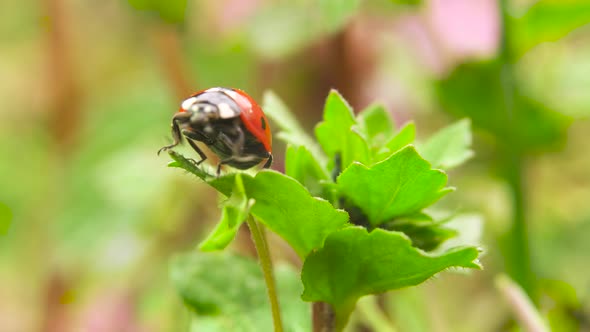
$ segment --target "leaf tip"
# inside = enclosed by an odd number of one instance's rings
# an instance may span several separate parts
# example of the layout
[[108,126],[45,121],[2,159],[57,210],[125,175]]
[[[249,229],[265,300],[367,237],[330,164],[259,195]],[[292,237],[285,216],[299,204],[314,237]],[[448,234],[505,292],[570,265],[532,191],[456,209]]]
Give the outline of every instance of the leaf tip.
[[[441,195],[445,195],[452,192],[456,191],[456,187],[450,186],[451,187],[446,187],[440,190]],[[442,172],[442,173],[446,176],[446,173]]]

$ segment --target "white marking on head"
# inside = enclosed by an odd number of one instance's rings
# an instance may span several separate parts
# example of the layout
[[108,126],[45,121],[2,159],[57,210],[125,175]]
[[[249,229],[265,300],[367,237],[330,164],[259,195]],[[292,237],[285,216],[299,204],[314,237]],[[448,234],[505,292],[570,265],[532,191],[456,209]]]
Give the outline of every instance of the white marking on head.
[[193,108],[193,111],[196,112],[200,111],[208,114],[208,113],[212,113],[216,111],[216,109],[214,106],[207,104],[195,104]]
[[196,98],[194,96],[183,101],[180,107],[186,111],[190,110],[191,106],[196,102]]
[[195,122],[195,123],[203,121],[204,117],[205,118],[201,113],[192,111],[192,114],[190,118],[191,120],[191,122]]
[[221,103],[217,105],[219,112],[219,114],[220,118],[225,119],[232,118],[238,115],[238,113],[233,110],[229,104],[225,103]]

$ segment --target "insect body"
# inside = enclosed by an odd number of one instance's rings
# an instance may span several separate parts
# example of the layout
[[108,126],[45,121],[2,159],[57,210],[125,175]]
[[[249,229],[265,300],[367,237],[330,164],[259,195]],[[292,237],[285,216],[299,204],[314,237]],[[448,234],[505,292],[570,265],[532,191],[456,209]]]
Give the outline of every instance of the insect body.
[[197,162],[197,166],[208,158],[194,141],[199,141],[208,146],[220,159],[217,169],[218,176],[222,165],[228,165],[240,169],[248,169],[266,160],[264,168],[270,167],[272,160],[271,146],[272,142],[271,133],[267,119],[261,108],[251,97],[241,90],[217,87],[197,92],[182,102],[180,110],[172,118],[172,134],[174,141],[171,145],[162,147],[157,153],[173,148],[178,145],[184,136],[189,144],[199,155],[201,159]]

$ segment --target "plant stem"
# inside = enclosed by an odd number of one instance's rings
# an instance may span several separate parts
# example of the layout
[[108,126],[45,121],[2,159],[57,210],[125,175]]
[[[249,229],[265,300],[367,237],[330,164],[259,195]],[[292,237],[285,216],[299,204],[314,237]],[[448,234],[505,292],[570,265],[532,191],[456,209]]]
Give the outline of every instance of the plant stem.
[[514,313],[522,328],[528,332],[544,332],[549,331],[541,316],[534,306],[534,305],[521,288],[508,277],[504,275],[501,275],[496,278],[495,282],[496,286],[504,297],[510,308]]
[[532,266],[530,256],[528,230],[525,212],[526,208],[525,203],[525,196],[523,178],[523,172],[524,164],[520,155],[512,155],[507,163],[507,168],[505,177],[511,190],[513,206],[513,221],[506,239],[508,242],[507,270],[511,276],[526,292],[531,299],[536,302],[535,278],[532,270]]
[[49,75],[46,88],[50,96],[48,108],[49,114],[49,129],[56,141],[59,152],[62,156],[69,156],[75,146],[77,131],[80,127],[82,95],[74,60],[71,51],[71,31],[75,31],[78,27],[70,24],[68,8],[68,4],[61,0],[45,0],[40,2],[45,11],[45,15],[49,18],[50,25],[47,36],[47,52],[45,52],[49,66]]
[[[513,222],[506,236],[505,251],[506,270],[509,274],[527,293],[532,300],[536,303],[536,294],[535,279],[530,256],[526,217],[526,200],[524,180],[523,175],[525,167],[525,161],[522,152],[515,149],[511,146],[504,146],[504,153],[506,157],[504,164],[504,177],[510,188],[513,205]],[[518,111],[514,106],[514,101],[518,88],[518,83],[515,77],[513,66],[514,58],[508,38],[510,29],[510,24],[508,10],[508,0],[500,0],[500,8],[502,23],[502,37],[500,55],[502,63],[502,81],[504,92],[505,110],[508,114],[508,120],[513,119],[513,114]],[[512,132],[518,130],[513,120],[506,124],[513,127]]]
[[183,56],[182,49],[177,27],[159,22],[153,27],[151,32],[153,37],[155,47],[159,55],[161,67],[172,88],[174,93],[179,100],[183,100],[194,89],[191,87],[198,86],[193,74],[189,79],[186,62]]
[[278,300],[277,291],[268,244],[263,226],[258,223],[251,214],[247,220],[247,224],[250,230],[253,241],[256,248],[259,260],[263,273],[267,288],[272,313],[274,329],[275,332],[283,332],[283,327],[280,312],[280,308]]
[[313,302],[312,305],[312,316],[313,332],[332,332],[336,331],[335,322],[335,316],[334,312],[331,307],[328,303],[320,302]]

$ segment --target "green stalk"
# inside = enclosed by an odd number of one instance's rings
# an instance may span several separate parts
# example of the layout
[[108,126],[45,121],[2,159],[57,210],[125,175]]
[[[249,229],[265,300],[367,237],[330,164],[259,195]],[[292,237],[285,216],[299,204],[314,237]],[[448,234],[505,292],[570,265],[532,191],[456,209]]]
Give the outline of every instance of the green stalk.
[[272,312],[274,332],[283,332],[283,326],[281,318],[277,291],[268,244],[263,226],[258,223],[253,217],[252,215],[249,215],[247,222],[258,256],[260,265],[262,269],[267,289]]
[[513,221],[506,238],[506,258],[507,271],[513,280],[514,280],[522,287],[533,302],[536,302],[536,294],[535,277],[533,272],[530,254],[528,230],[526,218],[526,203],[525,186],[523,182],[524,163],[520,155],[514,154],[507,163],[507,168],[505,176],[511,192],[513,207]]
[[[511,146],[503,146],[506,158],[504,162],[504,177],[510,188],[513,207],[513,221],[505,239],[504,247],[505,253],[506,269],[511,278],[517,282],[526,292],[531,299],[536,303],[536,291],[535,278],[532,268],[529,246],[529,241],[526,217],[526,197],[524,180],[525,162],[522,151],[516,150]],[[508,38],[510,30],[510,18],[508,12],[508,0],[500,0],[500,8],[502,23],[502,35],[500,57],[502,64],[502,79],[504,94],[505,110],[508,114],[508,119],[512,119],[512,115],[520,110],[515,109],[514,98],[518,89],[518,83],[515,77],[513,66],[514,59]],[[513,122],[508,121],[507,126],[516,126]],[[513,132],[518,128],[512,128]]]

